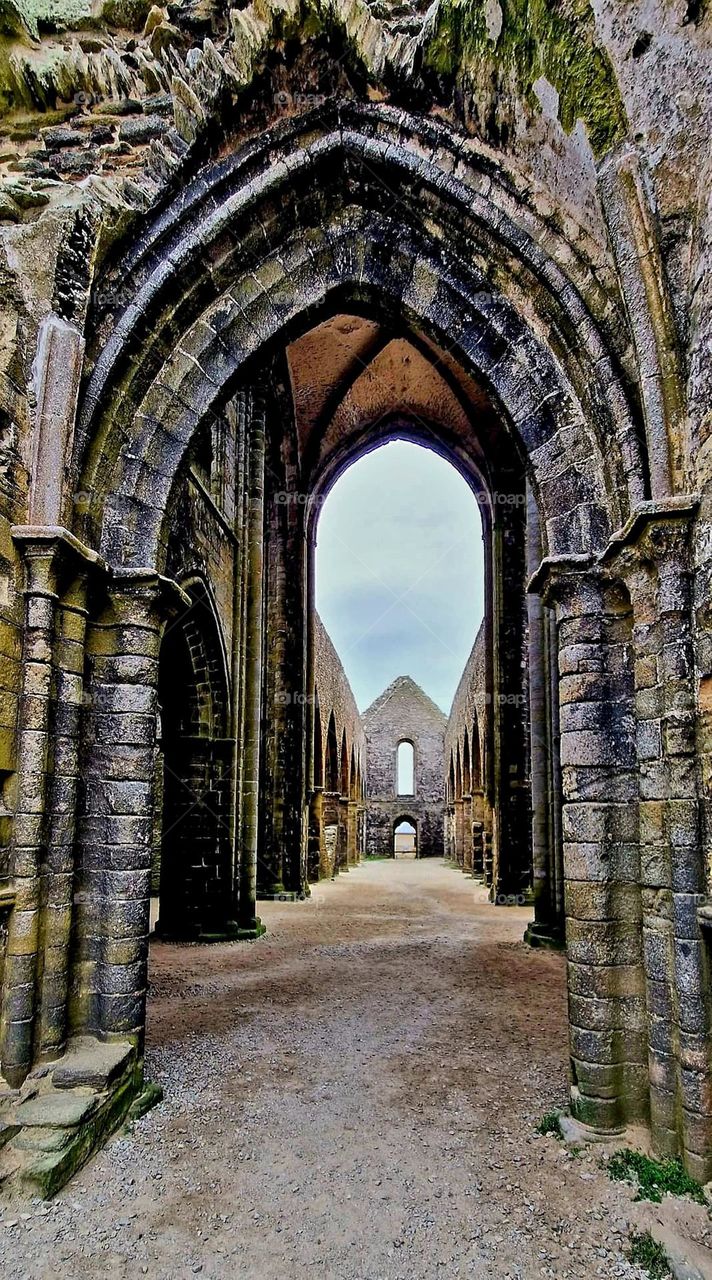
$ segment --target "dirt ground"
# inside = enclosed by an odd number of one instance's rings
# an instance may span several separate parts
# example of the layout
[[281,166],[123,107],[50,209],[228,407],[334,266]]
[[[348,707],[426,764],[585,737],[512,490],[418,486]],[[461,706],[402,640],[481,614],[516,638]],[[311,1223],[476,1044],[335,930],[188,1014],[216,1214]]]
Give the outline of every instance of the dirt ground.
[[[108,1145],[50,1205],[13,1203],[0,1208],[0,1274],[8,1280],[58,1277],[249,1278],[275,1280],[319,1275],[334,1280],[407,1280],[638,1277],[644,1274],[624,1259],[631,1227],[665,1226],[666,1206],[634,1205],[632,1188],[608,1180],[599,1146],[577,1150],[534,1131],[543,1113],[567,1102],[566,996],[563,956],[529,949],[521,942],[527,910],[490,907],[481,888],[439,863],[402,860],[367,864],[315,890],[311,902],[260,904],[269,934],[257,943],[204,946],[153,946],[146,1073],[165,1087],[165,1101]],[[668,1212],[697,1245],[690,1277],[712,1275],[710,1219],[705,1207],[679,1202]]]

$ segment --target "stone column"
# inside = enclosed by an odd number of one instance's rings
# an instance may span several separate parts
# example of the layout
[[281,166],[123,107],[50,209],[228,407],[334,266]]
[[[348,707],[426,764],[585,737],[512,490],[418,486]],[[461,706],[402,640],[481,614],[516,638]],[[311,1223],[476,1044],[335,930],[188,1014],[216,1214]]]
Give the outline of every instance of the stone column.
[[455,862],[454,818],[454,801],[446,806],[444,823],[445,829],[445,859],[451,864]]
[[349,798],[347,812],[347,862],[348,866],[355,866],[358,862],[357,837],[357,801]]
[[320,878],[327,878],[332,877],[338,872],[338,842],[339,820],[339,805],[340,797],[339,793],[325,790],[323,794],[323,828],[324,838],[322,851],[323,855],[320,873]]
[[67,1031],[70,943],[72,926],[78,789],[80,777],[80,740],[84,707],[84,672],[87,613],[88,574],[86,570],[79,573],[66,591],[57,616],[55,649],[56,653],[55,693],[56,703],[53,720],[54,759],[49,798],[48,836],[42,907],[44,920],[39,991],[40,1008],[37,1047],[40,1060],[50,1060],[59,1057],[65,1046]]
[[600,573],[592,568],[549,564],[548,594],[557,612],[563,791],[563,834],[572,1080],[571,1103],[574,1117],[600,1131],[615,1130],[647,1114],[647,1057],[644,984],[642,962],[636,764],[631,708],[627,685],[625,636],[621,626],[621,606],[609,599]]
[[529,691],[532,821],[533,894],[535,917],[524,933],[529,945],[562,947],[564,932],[561,853],[560,812],[561,796],[557,783],[560,766],[560,751],[558,717],[558,673],[551,670],[550,611],[544,607],[539,596],[530,593],[528,597],[529,627]]
[[338,799],[338,832],[336,865],[339,871],[345,872],[349,870],[348,851],[348,840],[349,800],[347,795],[342,793]]
[[265,457],[265,424],[263,408],[255,405],[249,426],[248,449],[249,484],[245,557],[247,586],[246,631],[244,642],[243,760],[241,778],[241,826],[238,907],[238,938],[249,940],[259,937],[266,931],[256,912],[257,868],[260,832],[259,821],[263,654],[264,489]]
[[87,641],[91,675],[88,691],[89,743],[84,767],[85,811],[80,827],[80,871],[77,888],[79,953],[75,973],[72,1018],[75,1029],[95,1031],[102,1039],[129,1038],[141,1048],[145,1023],[155,789],[154,755],[157,725],[158,669],[162,627],[173,602],[188,603],[175,584],[151,570],[115,571],[104,612],[90,630]]
[[454,802],[454,860],[457,866],[461,868],[464,866],[464,817],[463,802],[462,798],[456,798]]
[[90,568],[103,562],[62,527],[17,526],[11,531],[24,556],[26,573],[23,680],[18,729],[17,800],[13,832],[12,867],[15,910],[10,918],[1,1045],[3,1075],[19,1084],[37,1057],[56,1058],[63,1049],[66,1033],[67,975],[72,919],[73,855],[79,724],[82,700],[85,578]]
[[641,875],[643,894],[643,929],[647,987],[651,1128],[656,1149],[672,1155],[683,1153],[688,1170],[704,1182],[712,1175],[712,1093],[705,947],[697,918],[705,887],[695,755],[696,712],[692,631],[691,557],[689,546],[689,519],[672,508],[652,513],[642,527],[630,526],[627,544],[610,561],[626,577],[635,611],[634,636],[638,749],[640,763]]
[[323,786],[314,786],[311,794],[309,810],[309,839],[308,862],[310,879],[318,880],[322,869],[324,852],[323,819],[324,797]]
[[472,872],[474,878],[482,879],[484,874],[484,793],[480,788],[476,788],[473,792],[472,799],[472,838],[473,860]]
[[47,836],[48,776],[51,770],[51,702],[53,694],[53,648],[57,605],[60,544],[57,539],[28,538],[21,543],[25,562],[23,680],[18,722],[17,795],[11,861],[15,906],[9,921],[5,963],[0,1062],[3,1076],[13,1088],[21,1084],[33,1064],[38,964],[40,944],[41,875]]
[[523,500],[497,504],[493,532],[492,583],[493,668],[491,690],[491,734],[494,758],[487,761],[487,769],[492,771],[494,881],[492,897],[495,902],[508,903],[531,890],[531,828],[528,747],[528,709],[524,679],[526,611],[525,498],[523,477],[501,477],[504,491]]
[[471,875],[473,871],[472,814],[472,796],[469,792],[464,794],[462,800],[463,822],[463,870]]

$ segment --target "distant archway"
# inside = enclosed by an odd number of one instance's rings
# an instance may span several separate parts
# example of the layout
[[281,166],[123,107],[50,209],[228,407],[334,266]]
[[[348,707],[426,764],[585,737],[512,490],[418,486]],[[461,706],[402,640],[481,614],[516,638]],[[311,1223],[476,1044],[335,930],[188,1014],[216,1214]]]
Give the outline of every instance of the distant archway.
[[393,831],[393,858],[418,858],[418,845],[417,820],[405,816],[395,820]]

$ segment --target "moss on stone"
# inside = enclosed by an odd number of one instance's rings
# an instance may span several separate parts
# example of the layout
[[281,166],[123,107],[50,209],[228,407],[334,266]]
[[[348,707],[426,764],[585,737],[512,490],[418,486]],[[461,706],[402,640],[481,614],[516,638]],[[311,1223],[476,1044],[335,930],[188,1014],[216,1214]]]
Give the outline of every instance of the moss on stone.
[[425,63],[440,74],[463,79],[474,87],[495,83],[523,97],[532,107],[535,103],[534,82],[544,76],[559,93],[561,122],[564,129],[571,130],[579,118],[585,122],[593,150],[598,155],[609,149],[625,133],[625,113],[612,66],[603,48],[597,44],[593,13],[587,0],[501,0],[502,27],[498,37],[488,27],[483,0],[442,0],[425,53]]

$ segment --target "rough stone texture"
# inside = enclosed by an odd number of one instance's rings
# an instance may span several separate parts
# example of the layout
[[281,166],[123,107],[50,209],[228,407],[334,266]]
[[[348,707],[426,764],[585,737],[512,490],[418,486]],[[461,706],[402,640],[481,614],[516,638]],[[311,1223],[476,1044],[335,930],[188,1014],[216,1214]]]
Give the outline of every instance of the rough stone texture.
[[490,757],[493,743],[492,689],[487,677],[485,628],[482,623],[454,697],[444,739],[444,764],[446,783],[445,838],[445,857],[491,886],[497,878],[497,870],[492,863],[492,797]]
[[365,781],[367,773],[367,742],[354,697],[339,657],[318,615],[314,612],[314,692],[311,699],[313,744],[312,788],[309,828],[309,874],[312,879],[331,877],[355,864],[365,851]]
[[[417,857],[442,856],[444,807],[443,749],[446,716],[410,677],[400,676],[364,711],[363,722],[367,745],[367,773],[366,846],[370,856],[394,856],[394,831],[399,822],[407,820],[415,827]],[[413,747],[413,793],[399,793],[397,760],[399,745],[404,741]]]
[[[363,849],[364,750],[337,666],[322,708],[314,602],[314,536],[319,504],[334,477],[365,449],[394,434],[432,445],[462,469],[482,505],[486,555],[485,628],[449,727],[447,854],[490,882],[495,903],[535,895],[538,937],[566,938],[573,1111],[597,1131],[647,1123],[656,1150],[679,1154],[702,1181],[712,1176],[709,925],[712,738],[710,381],[712,317],[708,144],[712,115],[709,7],[684,3],[505,6],[443,0],[426,11],[346,0],[251,4],[237,11],[192,2],[169,14],[134,3],[42,5],[40,0],[9,0],[0,21],[0,1061],[9,1093],[78,1035],[130,1040],[140,1063],[125,1090],[140,1089],[151,891],[163,885],[167,927],[194,937],[258,937],[257,896],[309,894],[309,880],[347,868]],[[110,1088],[101,1124],[77,1137],[83,1159],[127,1101]],[[69,338],[67,367],[46,359],[48,333]],[[481,660],[490,725],[473,727]],[[479,741],[483,797],[477,813],[475,742]],[[46,1185],[72,1170],[58,1161]]]

